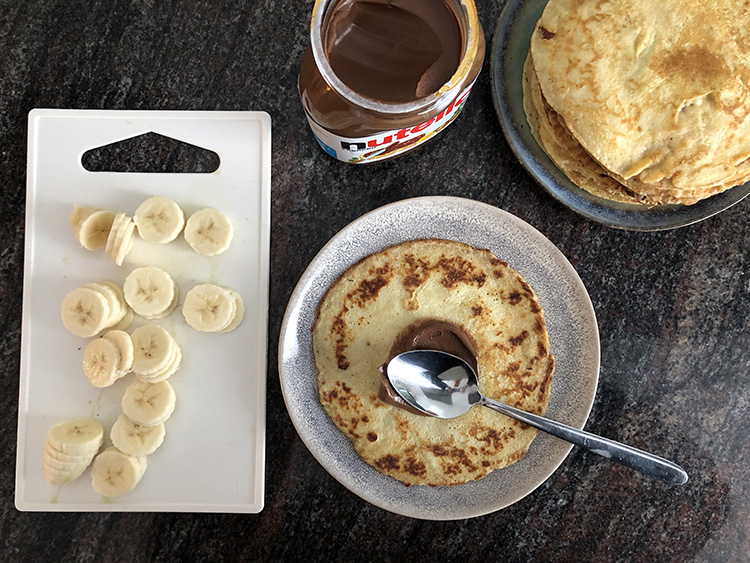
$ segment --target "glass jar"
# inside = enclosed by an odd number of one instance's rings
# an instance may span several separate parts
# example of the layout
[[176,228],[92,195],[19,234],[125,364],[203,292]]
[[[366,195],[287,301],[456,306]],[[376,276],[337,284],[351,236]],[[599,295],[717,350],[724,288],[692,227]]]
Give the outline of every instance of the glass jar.
[[435,136],[456,117],[462,108],[481,69],[485,50],[485,40],[473,0],[317,0],[313,9],[309,45],[304,54],[298,82],[300,97],[313,133],[324,151],[343,162],[366,163],[393,157],[413,149]]

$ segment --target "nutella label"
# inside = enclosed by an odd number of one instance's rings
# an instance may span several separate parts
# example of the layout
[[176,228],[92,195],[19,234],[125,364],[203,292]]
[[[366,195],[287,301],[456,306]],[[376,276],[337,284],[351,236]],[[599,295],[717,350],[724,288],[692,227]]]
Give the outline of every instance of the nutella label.
[[317,140],[325,152],[341,161],[353,163],[364,163],[387,159],[414,148],[437,134],[458,116],[472,88],[473,82],[446,108],[436,116],[422,123],[398,130],[385,131],[369,137],[355,138],[344,137],[333,134],[320,126],[308,117],[309,124]]

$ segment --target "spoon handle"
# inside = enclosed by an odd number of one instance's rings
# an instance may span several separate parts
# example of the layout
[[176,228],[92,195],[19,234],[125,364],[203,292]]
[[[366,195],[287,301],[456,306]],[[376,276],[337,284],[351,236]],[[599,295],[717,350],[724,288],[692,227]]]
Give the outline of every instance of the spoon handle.
[[643,451],[569,426],[543,417],[526,412],[482,396],[481,404],[517,420],[576,445],[649,476],[657,478],[671,484],[684,484],[688,479],[687,473],[679,466],[665,459]]

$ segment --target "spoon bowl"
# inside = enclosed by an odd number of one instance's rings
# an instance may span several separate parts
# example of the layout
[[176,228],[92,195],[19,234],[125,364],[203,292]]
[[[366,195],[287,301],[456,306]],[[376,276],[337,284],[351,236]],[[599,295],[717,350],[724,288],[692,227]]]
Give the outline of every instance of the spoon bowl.
[[510,406],[482,395],[479,389],[477,374],[463,359],[444,352],[433,350],[414,350],[397,355],[389,361],[386,371],[388,379],[396,392],[408,403],[423,413],[441,418],[454,418],[462,415],[475,405],[482,405],[607,458],[642,473],[662,480],[671,484],[682,484],[688,481],[688,475],[682,468],[665,459],[637,449]]

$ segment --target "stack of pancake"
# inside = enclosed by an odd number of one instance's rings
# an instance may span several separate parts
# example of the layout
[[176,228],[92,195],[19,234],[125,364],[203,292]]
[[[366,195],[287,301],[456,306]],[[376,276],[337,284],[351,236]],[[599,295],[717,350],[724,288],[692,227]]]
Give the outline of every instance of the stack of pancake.
[[486,395],[539,415],[546,411],[554,367],[543,311],[533,290],[514,269],[488,251],[448,240],[419,240],[406,242],[369,256],[348,269],[329,289],[320,304],[313,330],[313,343],[321,403],[336,425],[350,438],[359,455],[379,471],[410,485],[455,485],[480,478],[523,457],[538,431],[487,408],[475,407],[456,419],[441,419],[415,414],[381,400],[379,367],[390,359],[395,345],[411,327],[432,320],[447,324],[468,338],[476,355],[480,390]]
[[750,8],[747,3],[725,0],[690,1],[680,0],[550,0],[534,30],[524,74],[524,106],[533,135],[559,168],[579,187],[605,199],[651,206],[662,204],[691,204],[750,180]]

